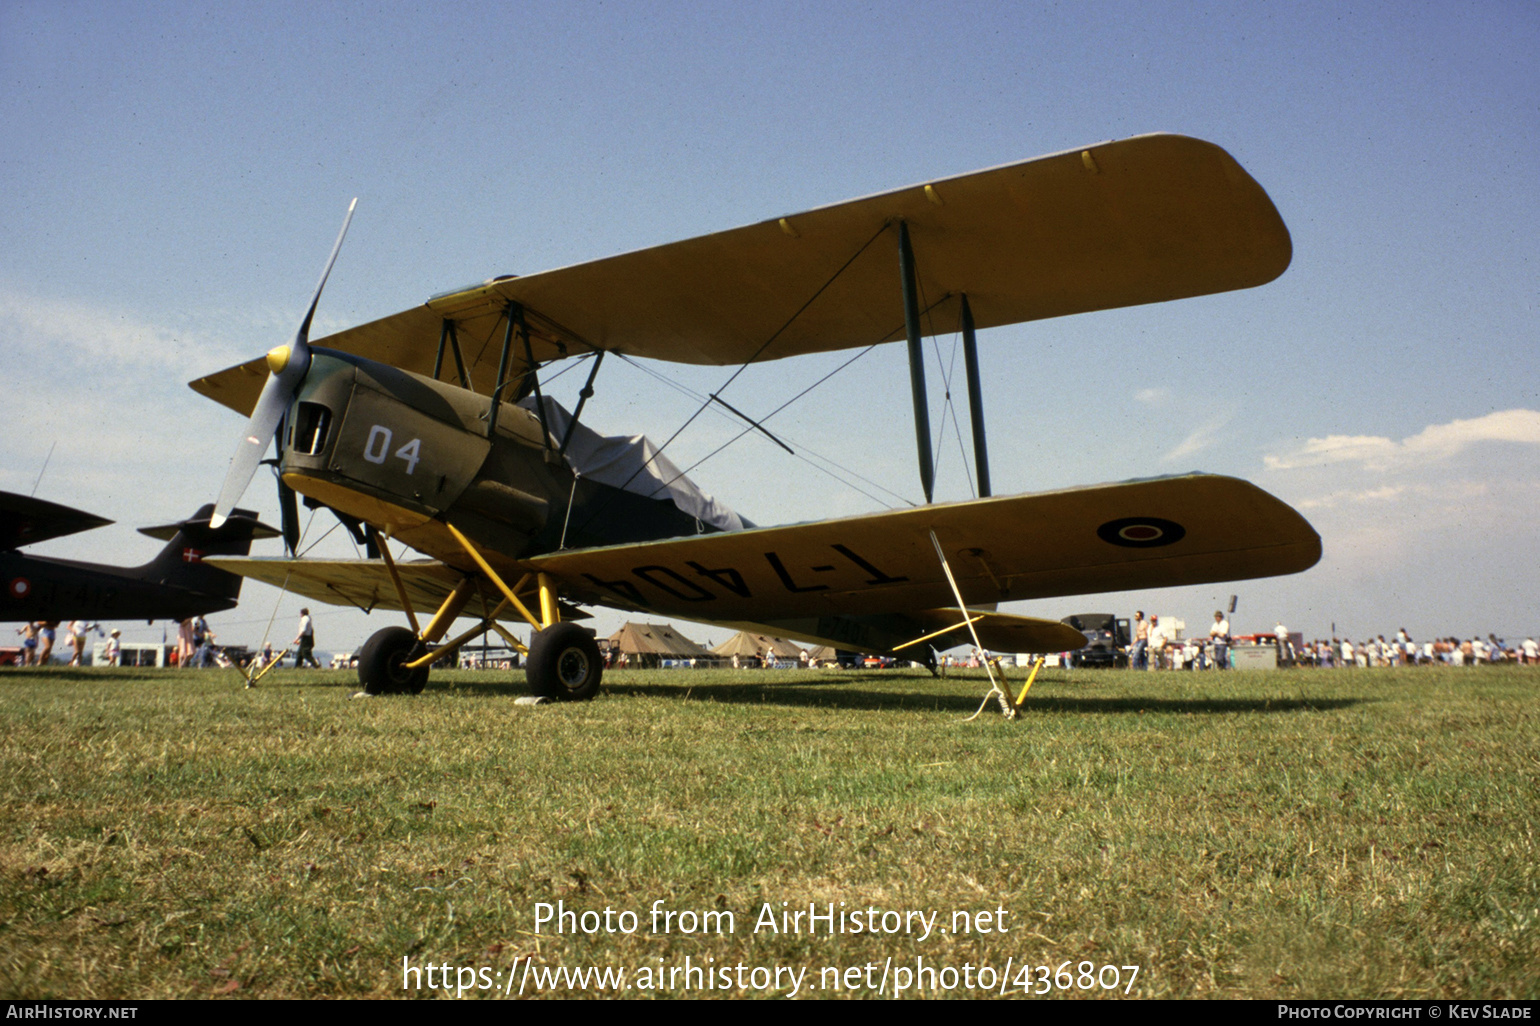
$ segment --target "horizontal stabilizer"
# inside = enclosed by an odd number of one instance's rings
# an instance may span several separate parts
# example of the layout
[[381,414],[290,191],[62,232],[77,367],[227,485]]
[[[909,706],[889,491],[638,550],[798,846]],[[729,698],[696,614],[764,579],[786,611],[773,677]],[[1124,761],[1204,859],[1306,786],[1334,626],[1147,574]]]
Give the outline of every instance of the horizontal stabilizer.
[[108,525],[113,521],[80,510],[16,493],[0,492],[0,552]]
[[233,510],[225,523],[218,529],[209,528],[211,507],[207,507],[194,517],[176,523],[139,528],[139,533],[155,539],[170,542],[180,530],[191,540],[206,544],[212,541],[228,539],[241,536],[257,540],[279,537],[281,531],[262,523],[255,512],[241,509]]
[[[1087,643],[1086,636],[1063,622],[985,610],[969,609],[969,618],[979,617],[971,625],[982,646],[989,651],[1034,654],[1077,650]],[[939,651],[962,645],[971,645],[973,636],[962,622],[963,618],[956,608],[927,610],[914,616],[931,631],[957,624],[956,629],[933,639],[927,643]]]

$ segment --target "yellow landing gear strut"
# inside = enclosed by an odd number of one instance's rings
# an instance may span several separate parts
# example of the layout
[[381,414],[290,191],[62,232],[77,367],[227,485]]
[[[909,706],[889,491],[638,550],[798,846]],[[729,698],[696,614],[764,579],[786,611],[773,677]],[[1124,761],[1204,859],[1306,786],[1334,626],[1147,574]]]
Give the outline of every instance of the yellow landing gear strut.
[[[546,574],[526,574],[511,588],[463,533],[446,522],[447,529],[476,564],[484,577],[503,597],[490,613],[482,596],[483,614],[476,626],[444,643],[438,643],[473,597],[481,594],[480,578],[467,574],[456,586],[425,627],[420,627],[413,605],[390,553],[371,528],[372,539],[382,556],[411,628],[386,628],[369,639],[360,654],[360,677],[370,694],[398,691],[421,692],[432,663],[492,629],[526,658],[528,679],[536,695],[563,700],[585,700],[597,693],[602,673],[602,661],[592,634],[575,624],[562,622],[555,587]],[[511,606],[534,630],[528,648],[497,620]],[[519,595],[533,579],[537,589],[538,618]]]

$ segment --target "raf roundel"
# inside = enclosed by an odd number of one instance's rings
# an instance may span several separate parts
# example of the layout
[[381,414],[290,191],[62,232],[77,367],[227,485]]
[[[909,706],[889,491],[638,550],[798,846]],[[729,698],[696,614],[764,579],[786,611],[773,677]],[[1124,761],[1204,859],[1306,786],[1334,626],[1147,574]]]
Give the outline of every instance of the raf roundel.
[[26,578],[18,577],[10,581],[7,590],[9,595],[14,599],[25,599],[32,589],[30,583]]
[[1110,521],[1097,528],[1097,534],[1103,540],[1114,545],[1135,548],[1149,548],[1165,546],[1179,542],[1185,535],[1185,527],[1172,521],[1153,517],[1131,517]]

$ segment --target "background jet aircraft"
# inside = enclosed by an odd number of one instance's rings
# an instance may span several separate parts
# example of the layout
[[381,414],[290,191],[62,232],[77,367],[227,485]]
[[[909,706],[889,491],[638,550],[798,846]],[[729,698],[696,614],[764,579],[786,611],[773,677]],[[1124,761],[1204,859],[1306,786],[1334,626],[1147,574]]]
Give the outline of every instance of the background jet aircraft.
[[235,607],[243,578],[203,562],[205,556],[245,556],[253,539],[275,537],[279,532],[259,522],[251,511],[237,509],[218,530],[208,527],[212,505],[204,505],[192,518],[178,523],[140,529],[143,534],[168,542],[156,557],[139,567],[119,567],[33,555],[18,551],[21,547],[110,524],[109,520],[76,509],[14,493],[0,492],[0,621],[65,620],[179,620]]

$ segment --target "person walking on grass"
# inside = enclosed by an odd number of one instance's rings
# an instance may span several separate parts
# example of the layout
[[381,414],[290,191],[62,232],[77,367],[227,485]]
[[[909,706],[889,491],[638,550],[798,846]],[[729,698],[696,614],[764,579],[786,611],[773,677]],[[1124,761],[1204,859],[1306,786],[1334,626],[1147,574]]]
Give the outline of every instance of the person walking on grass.
[[36,622],[28,621],[24,626],[16,629],[16,633],[22,636],[22,643],[19,666],[26,667],[32,665],[36,660],[38,626]]
[[317,669],[321,668],[319,663],[314,656],[314,627],[308,608],[302,608],[300,613],[299,632],[294,642],[297,646],[295,669],[302,668],[308,661],[311,666]]

